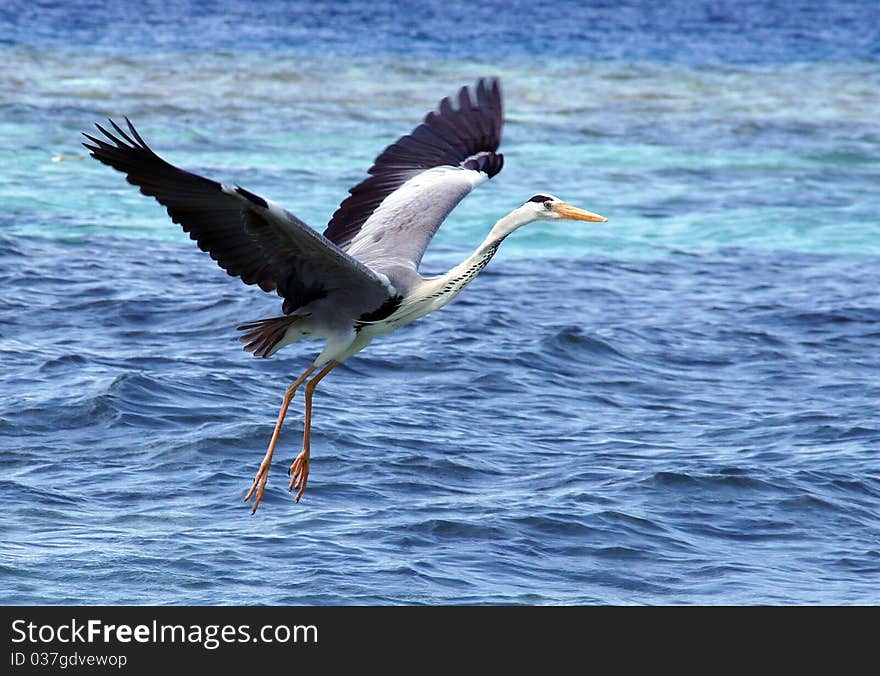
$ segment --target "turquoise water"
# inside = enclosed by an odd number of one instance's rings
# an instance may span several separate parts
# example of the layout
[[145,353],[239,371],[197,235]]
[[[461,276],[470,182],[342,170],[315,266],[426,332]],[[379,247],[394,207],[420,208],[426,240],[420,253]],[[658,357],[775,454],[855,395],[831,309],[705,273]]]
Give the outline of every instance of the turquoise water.
[[[109,188],[106,170],[96,163],[52,162],[53,157],[84,158],[76,135],[100,117],[127,115],[137,121],[148,139],[175,162],[247,185],[289,206],[310,223],[324,224],[340,199],[380,149],[405,132],[444,94],[484,73],[498,73],[504,81],[507,106],[505,153],[509,160],[503,177],[462,205],[438,236],[438,243],[469,245],[481,239],[485,227],[536,191],[546,190],[609,215],[613,224],[603,231],[538,224],[505,245],[504,255],[615,254],[654,256],[668,250],[733,246],[804,251],[876,254],[880,245],[875,215],[880,210],[877,113],[880,73],[874,64],[794,64],[738,67],[667,64],[556,64],[540,68],[452,61],[415,63],[401,68],[392,57],[311,60],[295,54],[183,53],[141,54],[135,59],[68,49],[49,57],[31,48],[13,48],[5,55],[4,99],[9,101],[0,131],[7,143],[2,199],[16,215],[15,231],[52,236],[91,233],[179,240],[179,234],[156,218],[155,206],[118,184]],[[44,223],[43,210],[61,214],[89,213],[74,223]],[[70,194],[72,180],[83,188]]]
[[[551,3],[537,14],[524,4],[426,5],[406,13],[389,3],[265,3],[258,17],[243,3],[87,7],[77,2],[37,7],[14,2],[0,14],[0,443],[3,452],[0,599],[14,603],[876,603],[880,553],[880,433],[877,344],[880,333],[880,72],[872,2],[792,4],[783,14],[771,3],[670,3],[662,13],[646,3]],[[265,448],[283,389],[317,352],[317,344],[301,344],[263,362],[240,352],[234,325],[277,313],[277,300],[225,276],[164,214],[114,172],[86,157],[79,134],[107,117],[129,116],[156,151],[173,163],[275,199],[320,230],[381,148],[410,130],[440,98],[483,75],[500,75],[505,95],[504,171],[465,200],[437,234],[422,269],[440,273],[466,256],[496,220],[536,192],[549,192],[609,218],[608,224],[536,223],[510,237],[484,274],[447,310],[377,342],[328,379],[318,392],[310,490],[298,506],[285,490],[284,470],[299,447],[302,412],[291,410],[263,506],[254,518],[241,500]]]

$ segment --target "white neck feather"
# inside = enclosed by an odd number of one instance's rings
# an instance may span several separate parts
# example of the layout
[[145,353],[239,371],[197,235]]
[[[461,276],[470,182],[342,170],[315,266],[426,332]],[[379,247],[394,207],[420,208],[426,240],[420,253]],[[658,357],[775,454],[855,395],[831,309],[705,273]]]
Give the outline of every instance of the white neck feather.
[[448,303],[460,293],[486,266],[495,254],[500,245],[506,237],[520,227],[535,220],[534,214],[519,208],[498,221],[484,240],[469,257],[444,275],[426,280],[416,300],[428,305],[424,313],[438,309]]

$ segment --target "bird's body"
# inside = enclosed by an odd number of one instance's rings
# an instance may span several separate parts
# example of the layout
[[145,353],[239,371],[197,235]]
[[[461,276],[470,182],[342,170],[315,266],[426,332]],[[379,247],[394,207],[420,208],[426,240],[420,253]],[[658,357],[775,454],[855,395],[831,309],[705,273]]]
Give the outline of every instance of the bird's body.
[[277,439],[289,404],[299,386],[306,383],[306,409],[303,450],[292,465],[290,488],[299,488],[297,500],[304,494],[309,471],[312,397],[316,384],[339,364],[364,348],[376,337],[395,330],[448,304],[484,269],[504,239],[521,226],[537,220],[605,221],[603,217],[575,208],[549,195],[537,195],[498,221],[478,248],[460,264],[442,276],[425,278],[417,270],[423,254],[440,223],[472,189],[497,174],[503,166],[503,156],[497,153],[503,120],[499,82],[480,79],[475,89],[461,88],[456,105],[447,97],[412,133],[399,139],[376,158],[367,178],[351,190],[321,235],[282,207],[239,187],[223,184],[174,167],[160,158],[148,147],[129,120],[127,132],[111,120],[115,134],[98,125],[106,140],[85,134],[91,143],[85,144],[95,158],[127,174],[127,180],[164,205],[169,213],[229,274],[283,297],[282,315],[241,325],[246,350],[264,358],[302,339],[325,339],[325,347],[311,365],[287,390],[270,444],[246,499],[254,497],[254,512],[262,497]]

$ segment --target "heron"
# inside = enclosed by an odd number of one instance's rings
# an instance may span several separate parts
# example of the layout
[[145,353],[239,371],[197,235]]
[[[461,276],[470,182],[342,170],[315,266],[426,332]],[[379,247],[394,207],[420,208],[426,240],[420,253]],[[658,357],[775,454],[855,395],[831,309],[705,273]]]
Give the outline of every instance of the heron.
[[605,217],[573,206],[548,193],[537,193],[496,222],[473,253],[444,275],[425,277],[419,273],[420,260],[441,223],[468,193],[501,171],[505,158],[498,152],[503,124],[502,92],[498,78],[480,78],[475,85],[461,87],[454,96],[443,98],[412,132],[403,136],[378,155],[364,180],[351,188],[321,234],[280,205],[235,184],[222,183],[182,169],[165,161],[149,147],[127,116],[125,128],[110,118],[110,128],[95,124],[103,139],[86,132],[83,144],[94,158],[126,175],[127,181],[158,201],[177,224],[230,275],[282,298],[281,315],[242,324],[244,350],[267,359],[286,346],[304,339],[325,340],[322,351],[286,390],[268,447],[245,497],[255,514],[263,498],[275,449],[289,405],[300,387],[305,386],[305,403],[302,448],[290,467],[288,491],[296,490],[296,503],[303,497],[309,479],[313,398],[318,383],[343,362],[369,345],[375,337],[388,333],[447,305],[486,267],[504,240],[516,230],[532,222],[565,220],[605,222]]

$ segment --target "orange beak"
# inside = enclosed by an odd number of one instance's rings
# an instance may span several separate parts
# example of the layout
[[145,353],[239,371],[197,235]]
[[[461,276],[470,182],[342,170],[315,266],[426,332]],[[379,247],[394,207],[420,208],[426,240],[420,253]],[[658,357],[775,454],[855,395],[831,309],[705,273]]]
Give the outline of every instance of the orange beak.
[[566,203],[560,202],[553,207],[554,211],[559,214],[562,218],[572,220],[578,220],[594,222],[607,222],[608,219],[598,214],[577,208]]

